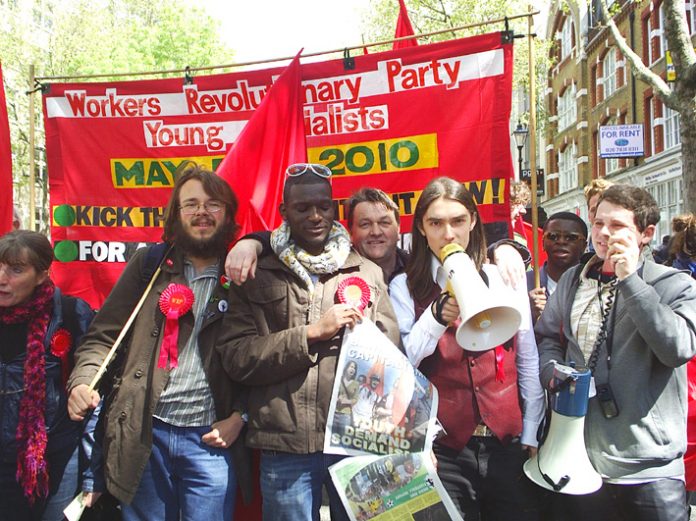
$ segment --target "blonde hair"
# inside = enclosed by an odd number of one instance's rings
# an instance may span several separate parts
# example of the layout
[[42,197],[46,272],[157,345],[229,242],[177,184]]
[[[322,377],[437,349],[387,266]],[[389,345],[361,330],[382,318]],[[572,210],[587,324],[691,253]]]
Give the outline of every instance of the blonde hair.
[[583,188],[585,198],[588,205],[589,205],[590,199],[596,195],[601,193],[608,188],[614,184],[614,183],[604,178],[598,178],[594,179]]
[[531,205],[531,191],[529,187],[526,182],[520,181],[515,181],[510,184],[510,205],[520,204],[526,206]]
[[676,257],[678,253],[683,253],[692,258],[696,258],[696,216],[692,213],[688,213],[672,218],[672,225],[673,235],[670,241],[669,253],[671,258]]

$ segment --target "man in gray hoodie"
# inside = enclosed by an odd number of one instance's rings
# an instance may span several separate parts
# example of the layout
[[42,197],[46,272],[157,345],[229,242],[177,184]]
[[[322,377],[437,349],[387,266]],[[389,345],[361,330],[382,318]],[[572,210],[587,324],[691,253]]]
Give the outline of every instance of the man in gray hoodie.
[[593,258],[563,274],[535,329],[539,343],[542,384],[551,390],[554,363],[590,367],[597,392],[592,392],[585,422],[585,443],[591,463],[603,478],[603,485],[598,492],[584,496],[565,497],[567,519],[658,520],[688,520],[682,456],[686,447],[686,421],[687,391],[685,363],[696,355],[696,284],[688,275],[655,263],[641,255],[642,248],[650,243],[660,216],[656,202],[646,190],[628,185],[615,185],[604,191],[600,197],[591,233],[596,253]]

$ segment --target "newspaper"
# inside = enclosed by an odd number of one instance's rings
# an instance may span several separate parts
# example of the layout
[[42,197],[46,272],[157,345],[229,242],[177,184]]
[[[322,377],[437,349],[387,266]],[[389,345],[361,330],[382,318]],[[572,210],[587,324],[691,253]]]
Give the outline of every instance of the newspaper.
[[330,467],[330,474],[347,513],[353,521],[381,520],[436,521],[462,520],[455,506],[445,491],[438,477],[429,453],[420,453],[410,454],[395,454],[387,456],[364,456],[347,458]]
[[406,356],[368,319],[364,320],[345,334],[339,358],[328,417],[324,446],[324,452],[345,455],[357,455],[374,454],[378,455],[411,453],[431,450],[433,440],[438,430],[436,419],[438,400],[437,390],[420,371],[413,367]]

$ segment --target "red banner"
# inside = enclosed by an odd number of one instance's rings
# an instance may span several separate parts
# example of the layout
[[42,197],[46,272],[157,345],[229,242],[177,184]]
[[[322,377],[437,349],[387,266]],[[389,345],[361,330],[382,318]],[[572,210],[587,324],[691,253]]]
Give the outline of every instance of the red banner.
[[[173,172],[187,158],[216,168],[272,84],[285,68],[279,68],[196,77],[191,85],[177,79],[105,83],[53,84],[43,96],[51,202],[52,234],[57,261],[53,267],[54,278],[63,289],[98,306],[109,291],[133,251],[142,244],[159,240],[165,205],[173,183]],[[423,187],[430,179],[444,174],[462,180],[474,194],[485,222],[506,236],[509,213],[507,184],[512,174],[509,128],[512,68],[512,44],[503,42],[501,32],[469,38],[354,57],[355,68],[347,69],[342,59],[301,65],[308,161],[322,163],[332,168],[338,219],[344,219],[342,201],[361,186],[376,186],[391,194],[401,210],[403,232],[410,231],[413,208]]]
[[13,189],[11,148],[9,126],[2,71],[0,64],[0,236],[12,229],[13,213]]

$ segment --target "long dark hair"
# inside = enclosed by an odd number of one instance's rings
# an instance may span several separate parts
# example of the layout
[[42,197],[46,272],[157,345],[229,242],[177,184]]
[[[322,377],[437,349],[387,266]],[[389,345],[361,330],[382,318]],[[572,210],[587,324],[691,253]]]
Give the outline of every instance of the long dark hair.
[[411,254],[406,270],[408,288],[416,301],[424,301],[429,295],[431,291],[431,254],[426,237],[418,227],[423,225],[424,216],[430,206],[435,200],[442,198],[458,202],[465,206],[476,223],[470,233],[469,242],[465,250],[479,271],[486,258],[486,243],[480,216],[472,194],[459,181],[446,177],[440,177],[430,181],[421,194],[415,209],[413,220]]

